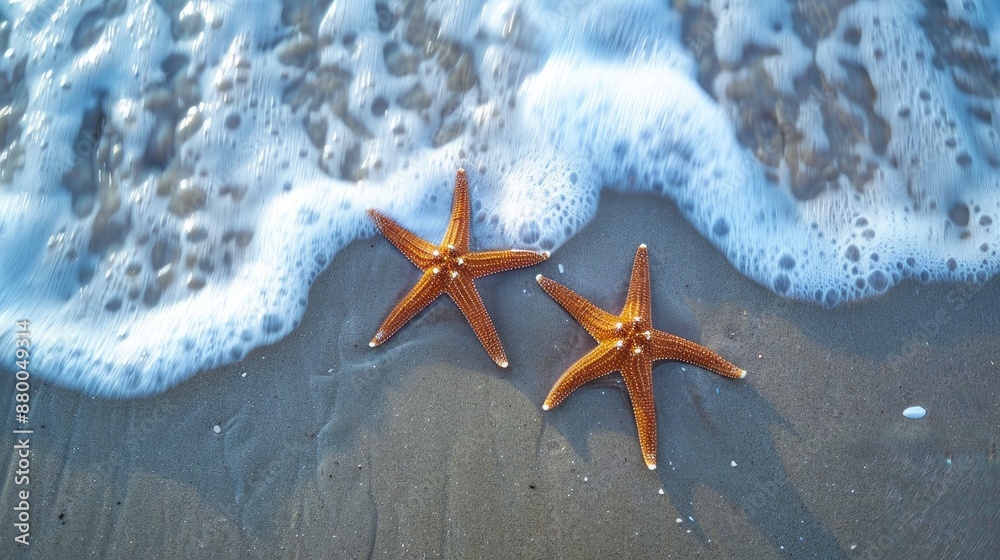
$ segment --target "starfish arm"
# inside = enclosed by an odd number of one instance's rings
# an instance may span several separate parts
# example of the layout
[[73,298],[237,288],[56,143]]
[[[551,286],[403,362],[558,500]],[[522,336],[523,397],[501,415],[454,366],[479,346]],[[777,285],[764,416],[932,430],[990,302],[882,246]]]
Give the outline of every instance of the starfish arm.
[[464,266],[473,279],[499,272],[530,266],[543,261],[548,258],[548,254],[525,250],[514,249],[474,252],[464,255]]
[[655,404],[652,383],[652,360],[637,356],[632,358],[622,373],[630,397],[637,426],[640,447],[647,467],[652,470],[656,468],[657,437]]
[[535,277],[540,286],[599,342],[616,336],[616,327],[619,323],[619,318],[597,307],[570,289],[550,279],[539,274]]
[[630,283],[625,305],[622,314],[623,318],[631,318],[639,317],[649,325],[651,321],[651,302],[650,279],[647,248],[645,244],[641,244],[636,253],[630,279]]
[[442,245],[455,247],[456,252],[461,253],[468,252],[470,241],[470,200],[467,176],[464,169],[459,169],[456,176],[451,217],[443,240]]
[[461,277],[455,279],[446,290],[467,319],[484,348],[497,365],[505,369],[508,365],[508,361],[497,333],[471,278]]
[[746,371],[737,367],[713,351],[703,346],[674,335],[662,331],[655,330],[651,331],[650,350],[653,359],[675,360],[695,365],[724,376],[732,378],[741,378],[746,375]]
[[549,410],[556,406],[578,388],[588,382],[608,374],[619,369],[620,351],[613,342],[606,342],[601,344],[582,357],[565,371],[556,382],[547,396],[543,404],[543,410]]
[[366,212],[378,228],[392,244],[398,248],[413,264],[422,269],[428,268],[432,263],[432,254],[437,248],[400,225],[395,221],[374,209],[370,209]]
[[401,300],[388,315],[368,345],[374,347],[386,341],[415,315],[432,302],[442,293],[438,278],[430,272],[426,272],[409,292]]

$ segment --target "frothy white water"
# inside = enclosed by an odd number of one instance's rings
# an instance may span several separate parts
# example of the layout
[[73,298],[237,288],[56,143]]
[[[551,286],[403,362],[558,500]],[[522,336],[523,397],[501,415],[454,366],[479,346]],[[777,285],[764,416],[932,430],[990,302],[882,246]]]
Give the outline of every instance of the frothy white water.
[[[784,295],[829,306],[883,292],[902,279],[983,281],[996,272],[1000,197],[996,91],[975,61],[996,61],[1000,17],[984,4],[949,3],[948,15],[966,35],[941,36],[927,26],[928,13],[916,3],[891,8],[863,1],[839,11],[827,32],[813,37],[784,2],[720,2],[704,6],[717,23],[708,36],[685,30],[683,17],[652,1],[603,3],[333,2],[327,10],[273,2],[42,2],[22,2],[2,13],[0,71],[0,325],[28,318],[37,342],[30,362],[34,372],[63,385],[105,396],[128,397],[161,392],[197,371],[233,361],[291,332],[304,311],[309,285],[344,244],[374,231],[363,210],[376,206],[420,234],[436,239],[444,228],[455,169],[466,167],[472,188],[476,244],[555,250],[593,216],[601,188],[664,194],[747,276]],[[782,146],[771,155],[749,147],[744,84],[763,75],[779,98],[801,100],[781,124]],[[697,82],[707,59],[717,65],[709,94]],[[845,145],[840,122],[859,123],[858,141]],[[802,85],[812,75],[828,86],[819,92]],[[13,348],[13,327],[0,336]]]

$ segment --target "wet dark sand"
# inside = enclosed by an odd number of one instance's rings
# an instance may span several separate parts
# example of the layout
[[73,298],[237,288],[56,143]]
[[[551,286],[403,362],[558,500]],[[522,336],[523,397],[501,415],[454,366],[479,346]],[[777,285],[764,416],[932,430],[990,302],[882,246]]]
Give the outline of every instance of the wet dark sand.
[[[243,362],[206,373],[156,398],[105,402],[44,385],[32,397],[31,547],[14,546],[15,462],[10,444],[0,460],[5,475],[0,490],[3,558],[426,558],[554,558],[983,557],[1000,546],[1000,463],[995,456],[1000,424],[997,383],[1000,378],[1000,280],[980,287],[906,284],[879,299],[830,311],[783,300],[743,277],[686,224],[668,200],[605,194],[594,222],[541,265],[482,279],[478,285],[511,359],[507,371],[493,365],[453,303],[442,298],[377,350],[366,346],[375,328],[419,274],[384,238],[356,242],[340,253],[314,285],[303,323],[283,342],[251,353]],[[553,411],[543,413],[539,405],[557,376],[594,343],[534,282],[535,273],[547,274],[615,313],[623,302],[633,254],[641,242],[650,245],[655,325],[713,348],[750,372],[744,380],[729,380],[691,366],[662,362],[653,372],[659,418],[659,469],[651,472],[643,465],[629,403],[615,376],[581,389]],[[929,410],[922,420],[905,419],[901,411],[914,404]],[[0,403],[13,403],[13,383],[2,383]],[[14,414],[3,414],[3,429],[11,435]]]

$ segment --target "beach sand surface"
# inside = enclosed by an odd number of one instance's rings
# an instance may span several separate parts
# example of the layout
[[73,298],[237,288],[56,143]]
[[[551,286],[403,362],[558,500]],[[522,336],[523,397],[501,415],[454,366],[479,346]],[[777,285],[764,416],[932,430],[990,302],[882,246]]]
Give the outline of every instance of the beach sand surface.
[[[507,351],[511,367],[501,370],[490,360],[453,302],[442,297],[376,350],[367,346],[373,332],[420,273],[381,236],[355,242],[340,253],[314,284],[301,326],[281,342],[252,352],[239,363],[206,372],[159,396],[127,401],[99,400],[35,382],[31,408],[30,546],[15,544],[16,460],[13,381],[0,382],[5,448],[0,489],[3,558],[781,558],[983,557],[1000,547],[1000,463],[995,455],[1000,425],[997,385],[1000,373],[1000,280],[980,286],[903,284],[878,299],[828,310],[783,299],[746,279],[686,223],[672,203],[660,198],[603,194],[596,219],[541,265],[483,278],[477,284]],[[659,438],[657,471],[644,466],[629,401],[616,373],[580,389],[555,409],[543,413],[541,403],[559,374],[595,345],[586,332],[535,284],[535,274],[547,275],[616,314],[623,304],[632,259],[640,242],[649,245],[655,327],[705,344],[749,372],[744,380],[731,380],[683,363],[659,362],[654,372]],[[921,420],[906,419],[901,411],[916,404],[929,411]]]

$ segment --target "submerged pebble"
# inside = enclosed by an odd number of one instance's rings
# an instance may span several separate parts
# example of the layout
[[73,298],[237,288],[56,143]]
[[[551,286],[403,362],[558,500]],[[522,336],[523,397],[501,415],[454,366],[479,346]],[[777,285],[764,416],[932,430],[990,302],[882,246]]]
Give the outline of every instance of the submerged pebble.
[[925,416],[927,411],[923,407],[919,406],[912,406],[907,408],[903,411],[903,415],[908,418],[913,419],[917,419],[921,418]]

